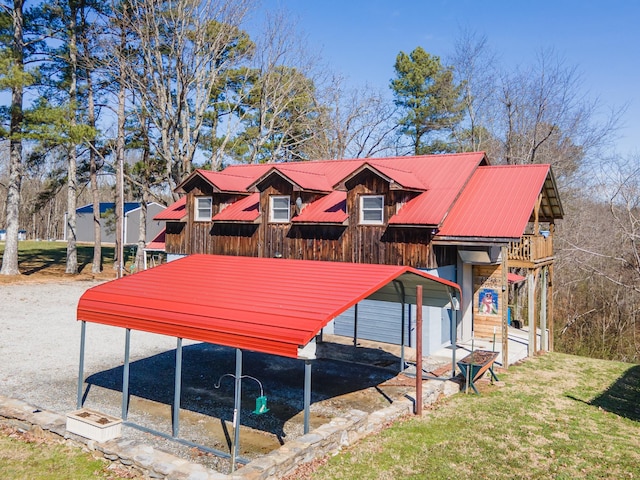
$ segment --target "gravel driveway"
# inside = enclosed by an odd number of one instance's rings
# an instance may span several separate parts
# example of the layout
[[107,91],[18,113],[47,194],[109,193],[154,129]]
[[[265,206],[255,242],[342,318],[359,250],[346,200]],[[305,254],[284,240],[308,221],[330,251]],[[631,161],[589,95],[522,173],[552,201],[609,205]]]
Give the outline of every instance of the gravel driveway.
[[[46,409],[62,413],[75,409],[80,339],[80,324],[76,319],[76,309],[79,298],[87,289],[99,283],[89,281],[60,283],[29,283],[4,285],[0,287],[0,391],[4,395],[20,399]],[[122,364],[124,356],[124,330],[96,324],[87,324],[85,376]],[[132,361],[175,348],[175,339],[141,332],[132,332]]]

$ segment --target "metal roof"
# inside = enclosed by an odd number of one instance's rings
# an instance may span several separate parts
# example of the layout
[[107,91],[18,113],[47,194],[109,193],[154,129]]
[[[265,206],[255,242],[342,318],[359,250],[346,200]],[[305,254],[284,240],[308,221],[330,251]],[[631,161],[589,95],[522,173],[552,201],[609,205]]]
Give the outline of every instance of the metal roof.
[[296,216],[292,218],[292,223],[336,223],[341,224],[347,220],[348,216],[346,212],[346,192],[334,191],[329,194],[320,198],[307,206]]
[[209,255],[192,255],[175,261],[91,288],[84,293],[78,303],[77,320],[93,322],[289,357],[299,358],[299,349],[308,344],[328,322],[361,300],[371,298],[387,301],[400,301],[394,281],[401,283],[406,293],[405,303],[415,303],[415,285],[423,285],[423,304],[442,307],[450,303],[450,295],[460,291],[458,285],[409,267],[384,265]]
[[546,164],[483,166],[478,168],[449,213],[438,233],[442,237],[474,237],[521,238],[530,219],[537,200],[548,178],[551,174],[550,165]]
[[[111,202],[100,202],[99,207],[100,213],[101,215],[105,214],[108,210],[115,211],[115,203]],[[127,213],[140,207],[140,202],[125,202],[124,207],[124,212]],[[93,213],[93,204],[87,204],[87,205],[80,207],[76,209],[76,213],[80,214],[89,213]]]
[[156,215],[153,220],[181,220],[186,214],[186,196],[181,198]]
[[166,228],[163,228],[154,239],[145,246],[145,250],[161,251],[165,251],[166,243],[165,244],[166,232]]
[[[397,188],[418,192],[417,196],[405,204],[389,221],[390,225],[436,226],[441,224],[453,203],[477,167],[487,163],[484,152],[465,153],[341,160],[332,160],[246,165],[231,165],[221,172],[202,170],[195,171],[176,188],[183,189],[198,178],[202,178],[218,191],[231,192],[245,192],[258,186],[271,175],[278,173],[298,188],[303,190],[328,193],[332,190],[344,190],[344,182],[363,169],[368,167],[378,172],[392,184],[392,188]],[[213,220],[240,221],[254,221],[243,214],[243,219],[227,218],[231,211]],[[165,218],[173,214],[163,212],[155,218],[161,220],[179,220],[183,217]],[[319,223],[336,221],[318,219]],[[313,222],[310,218],[298,222]],[[324,202],[316,208],[324,206]]]
[[260,217],[259,204],[260,198],[259,193],[255,193],[238,200],[225,208],[211,218],[213,221],[230,222],[254,222]]
[[248,188],[250,190],[256,189],[261,190],[260,185],[264,183],[267,179],[275,175],[285,179],[290,183],[298,190],[303,190],[329,193],[332,189],[332,185],[327,180],[326,176],[320,173],[309,172],[301,170],[289,168],[290,169],[274,167],[254,181]]

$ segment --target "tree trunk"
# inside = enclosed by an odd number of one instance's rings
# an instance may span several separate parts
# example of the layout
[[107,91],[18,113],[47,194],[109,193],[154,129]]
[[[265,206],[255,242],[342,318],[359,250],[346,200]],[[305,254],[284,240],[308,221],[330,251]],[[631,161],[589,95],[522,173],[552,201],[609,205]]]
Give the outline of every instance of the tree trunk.
[[[70,274],[78,274],[78,269],[77,248],[76,244],[77,238],[76,205],[77,207],[77,158],[76,145],[72,144],[68,147],[67,204],[67,256],[66,269],[65,273]],[[69,119],[70,128],[73,129],[76,125],[77,81],[77,45],[76,10],[75,1],[69,1],[70,10],[69,33],[69,60],[70,74],[69,99]]]
[[148,187],[144,186],[143,191],[142,200],[140,204],[141,209],[140,213],[139,231],[135,263],[135,271],[140,271],[144,269],[144,257],[145,253],[144,249],[146,246],[146,236],[147,228],[146,230],[147,216],[147,205],[149,197],[148,192]]
[[[102,270],[101,229],[100,216],[100,200],[97,177],[97,167],[95,145],[95,141],[92,139],[89,152],[90,160],[90,185],[92,197],[93,211],[94,244],[92,266],[92,273],[100,273]],[[95,128],[96,121],[94,95],[92,79],[92,68],[88,65],[84,65],[87,72],[87,105],[88,122],[90,127]],[[84,53],[88,56],[88,43],[86,34],[82,36],[82,41],[84,45]]]
[[[18,242],[19,222],[20,190],[22,178],[22,143],[21,138],[23,115],[23,86],[20,81],[14,83],[12,88],[10,134],[10,154],[9,177],[6,205],[6,240],[0,273],[4,275],[16,275],[20,274],[18,267]],[[15,0],[12,14],[13,28],[13,58],[17,71],[22,72],[24,68],[23,17],[23,0]]]
[[[116,232],[114,262],[114,268],[116,269],[118,278],[122,277],[124,268],[123,221],[124,193],[123,176],[125,148],[125,93],[126,77],[125,66],[121,64],[119,68],[119,81],[117,123],[116,158],[116,203],[115,207],[116,223]],[[126,49],[126,36],[122,31],[120,48],[123,53]]]

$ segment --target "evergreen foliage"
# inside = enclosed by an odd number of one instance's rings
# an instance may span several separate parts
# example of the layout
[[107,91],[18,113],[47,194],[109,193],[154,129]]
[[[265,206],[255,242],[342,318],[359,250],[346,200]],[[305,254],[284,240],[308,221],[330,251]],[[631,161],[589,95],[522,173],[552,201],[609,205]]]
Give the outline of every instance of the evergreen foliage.
[[463,117],[463,105],[461,101],[462,86],[455,83],[452,67],[446,67],[442,65],[439,57],[430,55],[422,47],[418,47],[409,54],[399,52],[394,67],[397,76],[390,82],[396,104],[403,115],[399,120],[400,132],[410,138],[414,154],[444,153],[456,149],[450,142],[450,135]]

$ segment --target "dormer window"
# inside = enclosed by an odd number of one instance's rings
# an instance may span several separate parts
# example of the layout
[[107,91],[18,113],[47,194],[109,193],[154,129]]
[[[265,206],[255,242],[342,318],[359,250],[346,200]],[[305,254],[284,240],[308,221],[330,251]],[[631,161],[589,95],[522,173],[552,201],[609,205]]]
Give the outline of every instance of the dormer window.
[[380,225],[384,224],[384,196],[380,195],[360,195],[360,224],[367,225]]
[[288,223],[290,220],[290,196],[270,196],[270,214],[269,221],[273,223]]
[[195,202],[194,221],[211,221],[212,215],[212,197],[195,197]]

